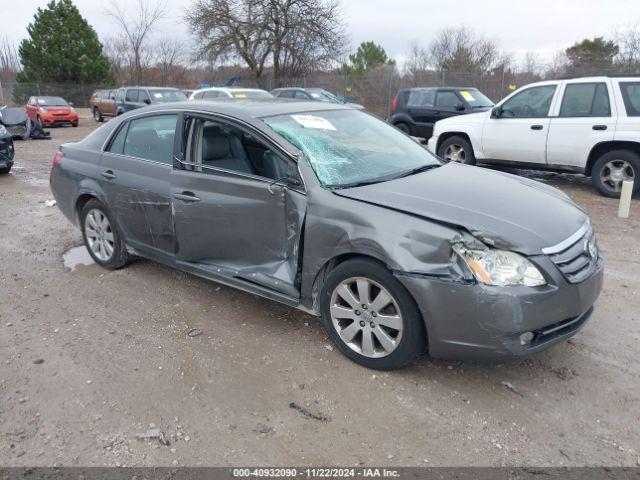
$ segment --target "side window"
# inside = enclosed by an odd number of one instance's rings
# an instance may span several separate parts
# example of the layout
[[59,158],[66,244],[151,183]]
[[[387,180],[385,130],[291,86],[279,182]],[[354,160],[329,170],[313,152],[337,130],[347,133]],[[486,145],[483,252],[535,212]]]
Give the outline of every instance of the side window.
[[640,116],[640,82],[621,82],[620,87],[627,114],[627,116],[634,117]]
[[549,111],[554,94],[556,89],[556,85],[543,85],[545,86],[531,87],[521,92],[512,97],[501,106],[502,110],[501,118],[529,118],[544,117],[548,116]]
[[457,107],[455,106],[463,103],[453,91],[438,91],[436,94],[436,99],[435,106],[440,108],[453,109]]
[[309,96],[304,92],[300,91],[296,91],[294,95],[295,100],[296,99],[305,100],[309,100]]
[[406,102],[408,107],[433,107],[435,102],[435,90],[433,89],[418,88],[410,90],[408,99]]
[[151,103],[151,99],[149,95],[148,91],[144,90],[139,90],[139,94],[138,101],[139,102]]
[[168,114],[140,118],[131,120],[124,145],[124,154],[130,156],[163,163],[169,165],[173,164],[174,141],[177,119],[177,115],[173,114]]
[[109,146],[108,151],[115,154],[123,154],[124,146],[128,128],[130,123],[126,122],[121,126],[119,130],[115,136],[112,140]]
[[220,92],[213,90],[215,91],[206,91],[202,93],[201,98],[205,99],[216,98],[218,97],[219,93]]
[[559,114],[560,117],[599,117],[610,116],[610,106],[606,83],[575,83],[566,85],[564,94]]
[[127,89],[126,92],[125,100],[129,102],[138,102],[138,90],[136,89]]
[[207,174],[217,174],[220,169],[245,174],[253,175],[275,180],[283,178],[287,168],[287,163],[271,151],[268,146],[254,136],[236,127],[218,121],[199,119],[193,130],[195,137],[192,162],[196,164],[197,170]]

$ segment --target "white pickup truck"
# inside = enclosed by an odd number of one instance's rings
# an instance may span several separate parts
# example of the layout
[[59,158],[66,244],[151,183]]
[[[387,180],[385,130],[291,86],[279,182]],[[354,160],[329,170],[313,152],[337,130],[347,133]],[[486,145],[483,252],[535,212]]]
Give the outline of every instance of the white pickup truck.
[[428,142],[428,149],[445,160],[473,164],[477,163],[501,164],[519,167],[582,173],[591,177],[593,185],[601,194],[612,197],[619,197],[623,180],[635,180],[634,191],[640,190],[640,77],[620,76],[607,76],[538,82],[521,88],[504,99],[489,111],[444,119],[435,124],[433,135]]

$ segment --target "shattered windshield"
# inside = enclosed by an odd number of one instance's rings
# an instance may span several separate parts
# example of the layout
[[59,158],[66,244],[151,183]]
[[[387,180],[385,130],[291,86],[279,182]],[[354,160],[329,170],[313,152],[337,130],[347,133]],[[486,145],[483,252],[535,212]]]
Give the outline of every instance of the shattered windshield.
[[415,170],[424,169],[441,165],[440,161],[419,144],[390,125],[364,112],[353,110],[334,110],[289,114],[263,118],[264,122],[303,152],[310,162],[321,184],[328,187],[345,187],[384,181],[410,174]]

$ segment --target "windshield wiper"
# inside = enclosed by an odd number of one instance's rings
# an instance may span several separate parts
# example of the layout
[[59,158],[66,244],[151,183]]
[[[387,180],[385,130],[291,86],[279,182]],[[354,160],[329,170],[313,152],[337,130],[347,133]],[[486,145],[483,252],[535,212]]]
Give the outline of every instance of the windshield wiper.
[[429,164],[418,167],[402,173],[392,178],[396,179],[401,178],[402,178],[433,169],[441,166],[441,164],[437,163],[439,164]]
[[387,180],[386,178],[379,178],[370,180],[357,182],[341,184],[335,184],[325,185],[326,188],[333,189],[338,189],[351,188],[369,185],[383,182]]

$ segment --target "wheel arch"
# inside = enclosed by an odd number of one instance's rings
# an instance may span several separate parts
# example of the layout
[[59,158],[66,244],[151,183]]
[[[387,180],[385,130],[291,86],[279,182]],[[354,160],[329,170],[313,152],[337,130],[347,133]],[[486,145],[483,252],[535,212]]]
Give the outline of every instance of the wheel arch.
[[456,136],[460,136],[466,139],[474,150],[475,154],[475,147],[468,133],[461,131],[449,131],[441,133],[438,137],[436,148],[436,154],[437,154],[442,144],[448,139]]
[[598,159],[603,155],[614,150],[628,150],[640,155],[640,142],[615,140],[607,141],[596,144],[591,150],[587,159],[587,163],[585,167],[585,176],[591,176],[593,166]]
[[328,275],[333,270],[339,265],[349,260],[360,259],[373,261],[383,266],[391,271],[392,270],[385,259],[379,257],[379,256],[357,252],[343,252],[336,255],[324,262],[317,272],[312,285],[311,294],[311,308],[315,315],[320,315],[320,307],[318,302],[321,290]]

